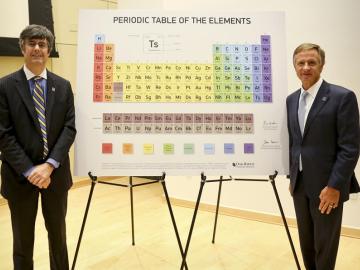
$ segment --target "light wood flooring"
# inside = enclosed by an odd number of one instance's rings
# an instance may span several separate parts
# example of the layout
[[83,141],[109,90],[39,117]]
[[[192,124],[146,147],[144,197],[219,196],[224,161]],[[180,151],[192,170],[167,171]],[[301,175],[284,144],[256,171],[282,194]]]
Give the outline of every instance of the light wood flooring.
[[[96,185],[90,210],[77,262],[76,269],[93,270],[116,269],[135,270],[165,270],[180,269],[181,257],[164,197],[161,184],[157,183],[151,185],[136,187],[134,191],[135,221],[135,246],[131,246],[131,233],[129,189],[101,184]],[[219,215],[217,235],[215,244],[211,244],[214,217],[214,213],[199,210],[187,259],[188,268],[192,270],[259,270],[272,269],[277,270],[296,269],[296,267],[284,227],[222,215]],[[89,194],[90,186],[80,187],[69,191],[69,201],[67,221],[69,257],[70,265],[73,261],[76,245],[87,200]],[[12,242],[10,218],[7,205],[1,205],[0,210],[0,270],[12,270]],[[360,239],[341,237],[336,270],[342,270],[360,269]],[[34,259],[36,270],[49,270],[47,239],[42,217],[39,211],[36,227],[36,238]],[[186,241],[194,209],[176,206],[172,206],[184,248]],[[291,234],[303,269],[299,247],[296,228],[290,228]],[[126,178],[118,181],[126,182]]]

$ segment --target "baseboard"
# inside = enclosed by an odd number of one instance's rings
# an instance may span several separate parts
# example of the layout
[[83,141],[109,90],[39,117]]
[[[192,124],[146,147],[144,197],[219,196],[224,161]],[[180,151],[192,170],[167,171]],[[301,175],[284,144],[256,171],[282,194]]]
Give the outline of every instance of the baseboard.
[[[223,207],[219,206],[219,214],[245,219],[267,223],[279,225],[283,226],[283,222],[281,217],[279,216],[269,214],[250,211],[237,209],[227,207]],[[343,236],[356,238],[360,239],[360,229],[342,226],[341,235]],[[185,207],[194,209],[195,205],[195,202],[179,199],[174,198],[170,198],[171,204],[175,206]],[[201,210],[211,212],[215,212],[217,206],[203,203],[200,203],[199,208]],[[297,227],[295,218],[285,218],[289,226],[295,228]]]

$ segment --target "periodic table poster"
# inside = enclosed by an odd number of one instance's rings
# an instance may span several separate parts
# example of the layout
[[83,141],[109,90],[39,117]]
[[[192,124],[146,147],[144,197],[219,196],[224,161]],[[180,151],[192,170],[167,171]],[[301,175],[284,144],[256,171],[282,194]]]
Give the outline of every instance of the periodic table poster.
[[284,175],[288,170],[288,146],[286,124],[285,100],[287,95],[285,31],[284,14],[278,12],[256,13],[230,12],[192,12],[117,10],[81,10],[79,18],[76,107],[76,121],[78,133],[75,145],[75,175],[86,175],[89,170],[99,176],[161,175],[162,171],[169,175],[199,175],[202,171],[208,175],[233,175],[272,174],[275,170]]

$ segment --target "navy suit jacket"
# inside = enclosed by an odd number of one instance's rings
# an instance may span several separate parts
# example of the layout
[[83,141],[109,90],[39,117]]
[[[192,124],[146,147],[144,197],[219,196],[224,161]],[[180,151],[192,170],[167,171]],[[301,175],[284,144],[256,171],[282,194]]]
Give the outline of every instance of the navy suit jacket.
[[28,83],[23,69],[20,70],[0,79],[0,147],[2,164],[1,169],[1,194],[6,198],[20,198],[36,187],[30,183],[22,174],[32,166],[43,163],[48,158],[52,158],[60,163],[59,168],[55,169],[51,176],[52,181],[49,187],[50,191],[59,192],[67,191],[71,187],[72,183],[68,153],[76,135],[75,122],[75,115],[73,94],[70,83],[66,80],[48,71],[47,78],[46,115],[47,134],[49,153],[45,160],[43,157],[43,145],[41,132]]
[[290,172],[291,193],[293,193],[297,183],[299,168],[299,157],[301,152],[302,160],[304,185],[306,194],[310,197],[314,198],[318,198],[322,189],[327,185],[340,190],[340,202],[348,200],[350,193],[360,192],[360,188],[355,176],[354,171],[359,155],[360,138],[359,115],[359,110],[355,94],[351,91],[342,87],[328,83],[324,80],[310,109],[304,129],[304,136],[301,135],[298,119],[298,109],[300,89],[289,95],[286,102],[287,106],[289,140]]

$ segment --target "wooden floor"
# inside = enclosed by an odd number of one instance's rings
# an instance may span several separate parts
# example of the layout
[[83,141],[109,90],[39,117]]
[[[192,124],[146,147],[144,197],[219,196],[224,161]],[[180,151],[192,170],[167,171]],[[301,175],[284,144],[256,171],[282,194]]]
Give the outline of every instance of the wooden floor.
[[[129,189],[100,184],[96,185],[87,223],[77,262],[76,269],[95,270],[114,269],[137,270],[150,269],[163,270],[180,269],[181,257],[166,204],[162,195],[162,186],[158,184],[136,187],[134,191],[135,213],[135,246],[131,246],[131,233]],[[216,244],[211,244],[214,213],[199,211],[187,260],[188,267],[192,270],[231,270],[254,269],[259,270],[272,269],[277,270],[296,269],[296,267],[284,227],[222,215],[219,216]],[[67,221],[69,257],[71,265],[73,259],[90,186],[70,190]],[[11,251],[12,247],[11,228],[8,207],[4,204],[0,209],[0,270],[12,269]],[[336,270],[360,269],[360,239],[341,237],[340,247]],[[41,214],[39,214],[37,221],[35,251],[34,259],[36,270],[49,270],[48,258],[47,239]],[[188,208],[173,206],[174,213],[184,248],[190,226],[193,210]],[[296,229],[290,228],[300,261],[301,259]]]

